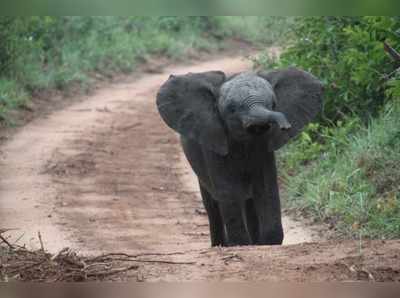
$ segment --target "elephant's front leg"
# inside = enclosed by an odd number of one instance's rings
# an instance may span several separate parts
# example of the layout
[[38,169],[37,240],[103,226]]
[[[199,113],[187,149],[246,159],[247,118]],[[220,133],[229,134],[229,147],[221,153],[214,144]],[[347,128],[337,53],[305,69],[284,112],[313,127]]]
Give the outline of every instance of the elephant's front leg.
[[217,202],[213,199],[207,190],[200,184],[200,189],[203,203],[208,215],[210,232],[211,241],[211,245],[214,246],[223,245],[224,234],[223,236],[224,230],[223,225]]
[[283,229],[281,221],[281,212],[279,204],[279,197],[273,196],[259,196],[255,198],[255,206],[257,210],[258,224],[258,238],[255,244],[262,245],[281,245],[283,241],[284,236]]
[[281,221],[281,210],[277,177],[277,173],[274,152],[265,154],[265,163],[263,173],[259,173],[257,176],[254,187],[254,204],[258,220],[258,237],[257,244],[262,245],[281,245],[284,237],[282,224]]
[[244,215],[245,202],[233,202],[229,201],[227,202],[219,202],[219,207],[224,227],[224,245],[227,246],[244,245],[248,245],[252,244],[250,235],[246,223],[246,219],[243,217]]

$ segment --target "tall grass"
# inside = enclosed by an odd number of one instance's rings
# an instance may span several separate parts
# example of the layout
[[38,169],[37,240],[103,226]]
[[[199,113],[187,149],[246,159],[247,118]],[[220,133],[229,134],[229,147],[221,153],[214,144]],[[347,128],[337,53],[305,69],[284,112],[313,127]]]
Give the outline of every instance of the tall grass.
[[132,72],[139,61],[145,61],[150,55],[161,55],[180,61],[194,50],[214,50],[220,48],[226,38],[238,38],[253,42],[268,44],[279,41],[279,35],[283,32],[285,19],[276,17],[137,17],[2,17],[0,19],[0,95],[0,116],[2,120],[8,119],[8,111],[19,107],[27,101],[32,92],[43,89],[65,89],[73,83],[86,88],[91,82],[91,73],[95,72],[108,76],[116,72]]
[[291,34],[291,28],[294,23],[294,18],[290,17],[270,16],[272,17],[249,16],[241,17],[243,16],[226,16],[222,17],[217,17],[219,21],[223,24],[220,28],[220,34],[238,38],[266,47],[273,45],[278,45],[283,46],[290,40]]
[[283,175],[285,179],[285,187],[288,193],[286,203],[289,207],[298,209],[311,215],[321,221],[328,222],[341,234],[347,237],[358,237],[362,235],[366,237],[384,239],[400,237],[400,189],[399,185],[400,177],[400,168],[398,163],[400,159],[400,108],[395,104],[388,104],[384,112],[377,119],[372,119],[368,127],[358,126],[358,133],[345,135],[338,129],[330,135],[330,145],[326,147],[326,152],[317,159],[310,163],[297,168],[293,171],[286,161],[290,159],[290,155],[298,150],[296,142],[287,147],[280,155],[280,159],[283,166]]
[[132,72],[139,61],[145,60],[151,55],[161,55],[176,59],[182,59],[191,49],[208,50],[218,48],[219,44],[212,34],[221,25],[211,17],[60,17],[0,17],[0,120],[10,120],[9,111],[20,107],[29,100],[30,94],[35,91],[45,89],[65,89],[72,84],[87,87],[91,82],[91,73],[96,72],[108,76],[117,72]]
[[0,78],[0,121],[7,121],[5,120],[11,121],[8,116],[8,112],[11,110],[16,109],[24,105],[27,101],[29,97],[27,93],[15,83],[15,81]]

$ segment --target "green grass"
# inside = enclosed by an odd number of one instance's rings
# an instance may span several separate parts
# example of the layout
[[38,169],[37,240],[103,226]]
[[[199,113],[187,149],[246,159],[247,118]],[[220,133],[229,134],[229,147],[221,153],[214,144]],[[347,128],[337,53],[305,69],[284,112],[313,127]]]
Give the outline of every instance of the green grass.
[[6,123],[13,123],[8,114],[10,110],[19,108],[27,102],[29,98],[27,93],[23,91],[21,87],[17,85],[15,81],[11,81],[6,79],[0,79],[0,121],[4,121]]
[[94,72],[109,76],[118,73],[128,73],[134,70],[137,64],[152,55],[162,55],[172,59],[181,60],[192,50],[212,50],[218,48],[218,42],[211,35],[207,35],[205,31],[201,26],[212,20],[198,18],[172,17],[155,18],[151,17],[132,17],[128,18],[118,17],[36,17],[23,18],[0,17],[0,23],[1,35],[6,44],[0,45],[0,68],[2,72],[0,78],[0,121],[7,124],[12,122],[10,111],[19,108],[30,99],[32,93],[39,90],[54,89],[64,90],[73,84],[75,87],[80,85],[85,91],[92,81],[90,74]]
[[[387,239],[400,237],[400,162],[400,108],[391,104],[380,117],[373,119],[367,129],[360,125],[357,133],[343,133],[343,128],[338,128],[329,135],[329,143],[324,149],[324,153],[310,163],[304,162],[295,157],[301,149],[301,138],[290,145],[280,153],[280,162],[282,166],[287,194],[286,205],[309,214],[322,222],[328,222],[334,225],[340,234],[351,238],[355,238],[360,236],[372,238]],[[294,165],[294,160],[298,160],[298,166]],[[352,131],[356,130],[353,124]]]
[[288,41],[289,37],[290,28],[293,23],[294,19],[293,17],[284,17],[274,16],[270,17],[250,16],[243,17],[233,16],[225,16],[223,17],[218,17],[222,25],[219,34],[226,36],[230,36],[242,39],[243,40],[263,46],[277,45],[283,45]]
[[1,96],[0,109],[0,120],[10,120],[9,112],[20,107],[24,102],[28,101],[31,94],[36,90],[54,89],[65,90],[72,84],[86,90],[92,81],[90,74],[94,72],[109,76],[116,73],[128,73],[134,70],[139,61],[145,61],[149,56],[160,55],[176,60],[183,60],[195,51],[210,51],[222,48],[225,39],[235,37],[254,42],[270,43],[276,38],[275,31],[282,32],[284,19],[267,17],[69,17],[0,17],[0,67],[1,75],[0,92]]

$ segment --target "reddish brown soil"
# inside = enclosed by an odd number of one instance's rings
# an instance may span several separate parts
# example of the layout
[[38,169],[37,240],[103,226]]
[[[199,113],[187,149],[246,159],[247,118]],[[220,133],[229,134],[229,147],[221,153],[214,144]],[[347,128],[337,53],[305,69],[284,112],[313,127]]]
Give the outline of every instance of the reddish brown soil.
[[234,56],[188,66],[170,67],[156,74],[148,74],[140,78],[125,78],[122,82],[100,89],[80,102],[30,123],[2,145],[0,167],[0,228],[19,228],[8,233],[10,241],[18,240],[32,248],[38,248],[37,231],[41,232],[45,248],[54,253],[68,246],[88,255],[111,252],[124,252],[132,254],[156,254],[158,262],[146,262],[125,277],[141,280],[382,280],[399,280],[400,260],[400,241],[379,241],[365,242],[361,248],[358,242],[351,241],[339,243],[325,242],[311,229],[285,216],[286,244],[293,244],[282,247],[249,247],[222,249],[209,247],[207,220],[199,198],[195,180],[181,153],[177,137],[160,119],[155,106],[155,95],[161,83],[171,74],[220,69],[230,73],[249,69],[250,62]]

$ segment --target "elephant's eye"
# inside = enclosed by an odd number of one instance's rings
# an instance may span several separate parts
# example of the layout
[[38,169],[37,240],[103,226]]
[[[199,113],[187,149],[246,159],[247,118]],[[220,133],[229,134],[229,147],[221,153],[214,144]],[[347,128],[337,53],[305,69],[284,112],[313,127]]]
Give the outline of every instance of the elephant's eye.
[[235,106],[231,104],[232,105],[228,105],[227,109],[229,113],[234,113],[236,111],[236,107]]

